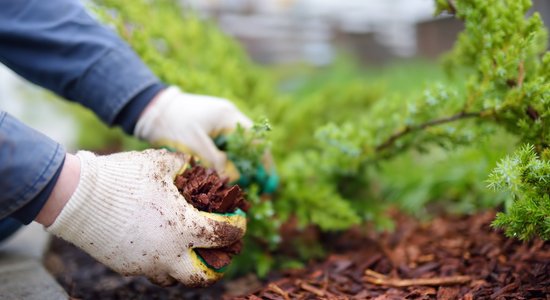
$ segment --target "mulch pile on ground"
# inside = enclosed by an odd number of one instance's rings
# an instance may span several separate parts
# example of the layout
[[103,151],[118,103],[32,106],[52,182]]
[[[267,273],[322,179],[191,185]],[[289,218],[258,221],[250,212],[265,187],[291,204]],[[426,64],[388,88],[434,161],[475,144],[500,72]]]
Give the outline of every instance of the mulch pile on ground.
[[401,218],[396,231],[391,234],[372,234],[363,238],[358,229],[343,234],[334,241],[333,253],[322,263],[310,265],[306,270],[286,273],[279,279],[272,281],[253,294],[239,299],[421,299],[548,299],[550,292],[550,243],[537,240],[525,243],[504,237],[502,233],[492,229],[489,224],[494,218],[494,213],[490,212],[469,217],[458,217],[438,218],[427,224],[423,225],[406,218]]
[[[191,161],[191,167],[186,170],[183,174],[176,176],[174,184],[187,201],[199,210],[214,213],[231,213],[239,209],[246,212],[249,208],[249,203],[245,200],[244,195],[239,186],[228,186],[228,179],[221,179],[213,169],[207,169]],[[242,242],[239,241],[226,247],[215,249],[200,249],[196,248],[195,251],[208,265],[216,269],[220,269],[230,264],[233,256],[239,254],[242,248]]]
[[330,250],[329,255],[323,262],[311,262],[306,269],[272,274],[269,281],[263,283],[254,278],[227,280],[207,289],[188,289],[181,286],[161,288],[149,283],[143,277],[123,277],[110,271],[76,248],[60,240],[54,240],[45,263],[65,289],[74,297],[89,299],[220,299],[225,292],[224,299],[463,299],[546,299],[550,293],[550,244],[537,240],[525,243],[507,238],[500,232],[493,230],[490,225],[495,213],[488,212],[468,217],[441,217],[425,224],[403,217],[397,217],[397,227],[394,233],[377,233],[369,229],[359,228],[343,233],[324,237]]

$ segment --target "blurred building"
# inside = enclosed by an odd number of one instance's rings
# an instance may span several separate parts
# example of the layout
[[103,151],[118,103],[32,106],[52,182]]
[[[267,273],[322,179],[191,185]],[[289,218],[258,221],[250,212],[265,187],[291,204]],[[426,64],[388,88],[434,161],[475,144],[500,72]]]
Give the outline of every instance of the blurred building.
[[382,65],[396,58],[398,56],[390,48],[380,41],[380,37],[373,32],[351,32],[343,30],[338,30],[336,34],[335,43],[336,48],[341,50],[356,57],[360,62],[366,65]]
[[[533,7],[532,11],[536,11],[541,15],[542,19],[546,26],[549,30],[550,32],[550,0],[533,0]],[[550,49],[550,33],[548,36],[549,46]]]
[[431,19],[417,23],[416,27],[417,49],[417,55],[426,58],[436,58],[448,51],[453,47],[458,35],[464,28],[464,23],[450,16],[440,17],[442,18]]
[[218,15],[218,21],[222,29],[234,36],[242,42],[248,51],[255,60],[264,63],[288,63],[304,61],[316,65],[328,64],[332,59],[333,54],[332,43],[332,29],[330,24],[317,18],[305,17],[301,19],[289,17],[283,14],[255,14],[243,15],[226,13]]
[[[436,19],[431,18],[427,20],[418,22],[416,26],[417,52],[418,56],[429,58],[435,58],[452,49],[458,35],[464,28],[464,23],[450,16],[445,17],[435,18]],[[550,28],[550,0],[534,0],[531,12],[532,13],[536,11],[540,14],[547,28]],[[550,44],[550,34],[549,36],[549,46]]]
[[348,0],[344,1],[338,0],[181,0],[186,4],[196,9],[205,16],[215,19],[223,30],[240,40],[254,59],[264,63],[283,63],[308,62],[317,65],[329,64],[338,48],[357,55],[365,62],[382,62],[397,56],[410,56],[416,53],[416,44],[414,24],[418,19],[428,17],[433,9],[432,0]]
[[[427,58],[436,58],[452,48],[458,34],[463,28],[462,22],[450,17],[433,18],[434,0],[247,0],[180,0],[185,4],[195,9],[205,16],[216,20],[224,31],[240,40],[253,59],[261,63],[278,64],[305,62],[315,65],[323,65],[331,62],[336,52],[341,51],[353,54],[366,64],[377,64],[384,63],[398,57],[420,56]],[[550,24],[550,0],[534,0],[534,9],[540,12],[546,24]]]
[[538,11],[541,15],[543,20],[547,26],[550,25],[550,1],[548,0],[533,0],[533,10]]
[[332,60],[332,41],[331,24],[322,18],[318,18],[305,13],[301,9],[296,7],[298,1],[286,0],[212,0],[208,1],[198,0],[188,0],[183,2],[190,5],[206,16],[216,20],[224,31],[240,40],[253,59],[261,63],[276,64],[299,62],[307,62],[316,65],[322,65],[328,63]]

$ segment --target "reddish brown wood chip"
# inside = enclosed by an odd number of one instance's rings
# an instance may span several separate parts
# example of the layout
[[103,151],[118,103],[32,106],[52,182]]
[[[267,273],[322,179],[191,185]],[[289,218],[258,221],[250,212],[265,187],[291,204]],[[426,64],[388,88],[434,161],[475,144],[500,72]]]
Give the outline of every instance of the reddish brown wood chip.
[[230,264],[231,262],[231,255],[228,253],[220,249],[195,249],[198,255],[202,257],[207,263],[211,267],[216,269],[220,269]]
[[[217,173],[213,170],[205,168],[192,162],[190,168],[186,170],[183,174],[176,176],[174,183],[186,200],[196,208],[202,211],[218,213],[229,213],[233,212],[239,208],[244,211],[248,210],[249,206],[240,187],[236,186],[229,186],[226,179],[220,178]],[[242,247],[242,243],[240,241],[230,246],[216,249],[195,249],[196,253],[205,260],[208,265],[216,269],[222,268],[230,264],[233,256],[239,253]]]
[[176,176],[174,183],[175,185],[188,202],[201,211],[220,213],[230,213],[239,208],[244,211],[248,210],[249,206],[240,187],[228,185],[228,180],[220,178],[216,172],[211,169],[207,169],[200,165],[192,164],[190,169],[185,170],[183,174]]
[[438,286],[459,284],[463,284],[467,283],[471,281],[471,276],[452,276],[429,278],[417,278],[409,279],[389,278],[386,276],[371,270],[366,270],[364,280],[372,284],[399,287],[417,286],[421,285],[428,286]]
[[301,282],[299,286],[304,290],[310,292],[319,297],[321,297],[325,296],[325,291],[324,291],[309,284],[305,282]]

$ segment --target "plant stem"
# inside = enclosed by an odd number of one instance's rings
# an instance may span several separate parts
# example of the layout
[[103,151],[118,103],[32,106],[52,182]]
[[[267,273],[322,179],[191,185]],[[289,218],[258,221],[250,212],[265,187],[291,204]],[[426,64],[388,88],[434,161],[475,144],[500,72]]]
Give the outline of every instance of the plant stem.
[[474,112],[467,112],[463,111],[451,116],[447,117],[440,118],[432,120],[416,125],[408,126],[396,132],[389,137],[375,148],[377,152],[379,152],[391,146],[400,138],[410,133],[443,124],[449,123],[458,120],[477,117],[480,117],[486,110],[482,111]]

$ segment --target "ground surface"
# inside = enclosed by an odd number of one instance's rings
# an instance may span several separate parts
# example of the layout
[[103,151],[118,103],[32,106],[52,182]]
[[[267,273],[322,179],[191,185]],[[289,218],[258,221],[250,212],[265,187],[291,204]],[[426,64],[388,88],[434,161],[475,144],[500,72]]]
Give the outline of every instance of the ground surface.
[[[254,276],[218,284],[211,288],[199,290],[176,287],[166,289],[153,286],[142,278],[124,278],[109,271],[75,248],[60,241],[54,241],[50,253],[46,257],[46,265],[72,297],[88,299],[220,299],[225,292],[224,298],[255,299],[550,299],[550,244],[537,240],[525,243],[505,238],[502,234],[491,229],[489,225],[495,213],[484,213],[473,216],[438,218],[424,225],[407,218],[399,218],[397,230],[392,234],[376,233],[359,228],[331,238],[331,254],[323,262],[312,262],[305,270],[284,272],[272,275],[268,282],[259,282]],[[245,293],[241,298],[233,295]]]

